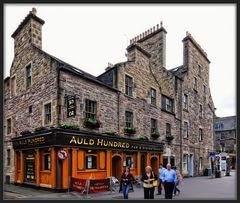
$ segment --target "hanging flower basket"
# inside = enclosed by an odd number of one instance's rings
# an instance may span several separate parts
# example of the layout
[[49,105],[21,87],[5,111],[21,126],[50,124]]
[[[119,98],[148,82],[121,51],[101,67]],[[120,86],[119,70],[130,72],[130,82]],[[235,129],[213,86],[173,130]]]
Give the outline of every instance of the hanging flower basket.
[[161,136],[157,133],[152,133],[151,135],[152,139],[157,139]]
[[96,120],[96,121],[90,118],[84,120],[84,125],[86,128],[95,129],[100,128],[101,122],[98,120]]
[[140,140],[147,141],[150,139],[145,135],[140,135],[138,139]]
[[114,131],[106,130],[106,131],[102,133],[105,135],[117,136],[117,133]]
[[168,142],[169,143],[174,139],[173,135],[166,135],[166,139]]
[[61,123],[60,126],[60,128],[65,129],[78,130],[80,130],[80,127],[77,125],[71,124]]
[[124,133],[128,135],[134,135],[136,132],[137,131],[133,128],[124,128]]

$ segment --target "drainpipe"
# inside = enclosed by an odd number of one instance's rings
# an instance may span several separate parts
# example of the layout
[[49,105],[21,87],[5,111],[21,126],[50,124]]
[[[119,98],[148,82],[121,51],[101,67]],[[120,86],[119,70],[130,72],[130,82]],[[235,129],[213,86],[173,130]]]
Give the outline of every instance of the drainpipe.
[[183,114],[183,110],[181,109],[183,109],[182,98],[183,94],[182,96],[182,81],[180,78],[179,82],[180,80],[180,102],[179,100],[180,104],[180,172],[182,175],[182,160],[183,156],[182,149],[182,119],[183,115],[181,114]]
[[[117,95],[118,93],[118,101],[117,106],[118,104],[117,109],[117,120],[118,118],[117,123],[117,130],[119,135],[120,133],[120,91],[118,91]],[[116,70],[115,77],[116,82],[115,82],[117,90],[118,88],[118,68],[116,65],[116,69],[114,70]]]
[[57,70],[57,88],[56,86],[57,92],[57,109],[56,113],[57,117],[57,127],[59,127],[60,123],[60,117],[59,112],[60,104],[59,106],[60,102],[60,65],[58,65]]

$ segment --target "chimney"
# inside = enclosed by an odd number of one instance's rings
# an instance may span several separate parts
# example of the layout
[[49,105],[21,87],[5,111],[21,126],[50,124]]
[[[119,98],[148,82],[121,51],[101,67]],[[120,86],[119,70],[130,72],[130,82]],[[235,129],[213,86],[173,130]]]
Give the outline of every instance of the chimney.
[[31,13],[36,16],[37,12],[36,8],[33,7]]

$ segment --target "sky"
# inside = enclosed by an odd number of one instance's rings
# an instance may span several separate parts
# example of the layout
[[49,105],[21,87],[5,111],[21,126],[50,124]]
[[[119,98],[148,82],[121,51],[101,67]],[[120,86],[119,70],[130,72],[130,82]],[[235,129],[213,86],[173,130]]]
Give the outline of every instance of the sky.
[[163,26],[167,30],[166,42],[166,68],[171,69],[183,64],[183,45],[182,40],[186,35],[187,30],[207,53],[210,61],[210,85],[211,93],[216,109],[216,115],[220,117],[236,115],[236,10],[236,6],[233,4],[141,4],[114,5],[108,4],[44,4],[4,4],[4,78],[8,76],[13,58],[14,49],[14,41],[11,36],[18,26],[33,7],[37,8],[37,16],[43,19],[45,23],[42,28],[42,49],[52,55],[95,76],[102,74],[109,63],[115,64],[116,63],[126,61],[126,49],[129,44],[129,40],[163,21]]

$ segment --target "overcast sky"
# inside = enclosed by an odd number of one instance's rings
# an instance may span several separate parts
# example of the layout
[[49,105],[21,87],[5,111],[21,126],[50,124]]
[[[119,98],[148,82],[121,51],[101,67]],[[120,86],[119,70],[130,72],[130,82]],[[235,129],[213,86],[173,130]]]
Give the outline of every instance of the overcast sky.
[[119,62],[126,61],[125,53],[130,39],[138,35],[163,21],[163,26],[168,32],[166,37],[167,43],[166,47],[167,51],[167,56],[166,60],[167,70],[183,64],[183,47],[182,40],[186,35],[186,31],[189,31],[195,39],[207,53],[211,62],[210,67],[210,84],[211,92],[215,106],[217,116],[230,116],[236,114],[236,8],[234,4],[195,4],[191,5],[183,4],[155,4],[143,5],[139,4],[131,5],[103,5],[59,4],[5,4],[4,9],[4,78],[9,75],[9,71],[13,58],[14,41],[10,36],[33,7],[37,8],[37,15],[45,21],[42,31],[43,50],[79,68],[96,76],[102,73],[107,66],[108,62],[114,64]]

